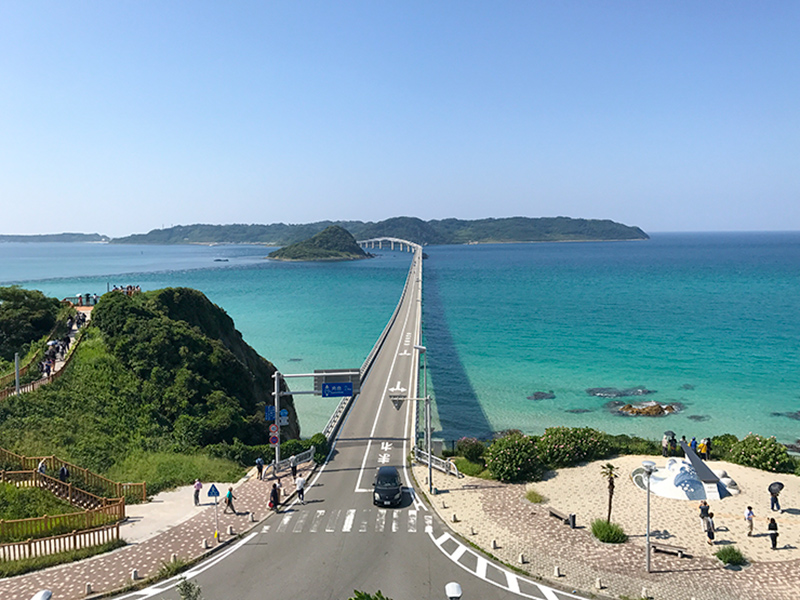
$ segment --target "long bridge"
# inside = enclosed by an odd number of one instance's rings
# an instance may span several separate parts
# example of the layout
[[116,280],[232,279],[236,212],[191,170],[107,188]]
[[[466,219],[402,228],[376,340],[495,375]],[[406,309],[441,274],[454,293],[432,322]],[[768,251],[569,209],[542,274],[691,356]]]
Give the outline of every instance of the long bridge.
[[[193,567],[186,575],[199,583],[206,600],[232,598],[251,600],[289,596],[305,599],[342,599],[351,597],[354,589],[373,593],[379,590],[393,599],[438,600],[447,597],[444,586],[455,581],[462,586],[464,600],[522,598],[561,600],[578,598],[524,578],[460,543],[422,497],[429,486],[416,489],[407,464],[416,437],[420,352],[422,312],[422,245],[395,238],[377,238],[358,242],[413,252],[412,260],[398,306],[362,368],[362,386],[333,438],[328,458],[307,485],[304,505],[296,501],[279,513],[270,515],[239,543]],[[380,466],[395,466],[404,482],[401,504],[393,509],[373,504],[373,477]],[[165,600],[174,598],[173,584],[160,584],[124,595],[123,599],[156,598]]]

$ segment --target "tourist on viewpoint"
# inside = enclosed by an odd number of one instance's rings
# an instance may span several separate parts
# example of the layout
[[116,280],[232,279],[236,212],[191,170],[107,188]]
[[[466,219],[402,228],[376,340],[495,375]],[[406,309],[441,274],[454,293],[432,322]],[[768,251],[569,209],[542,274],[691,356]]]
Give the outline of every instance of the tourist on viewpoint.
[[279,489],[276,483],[273,483],[272,490],[271,488],[269,502],[269,507],[277,513],[278,511],[279,502],[280,498],[280,494]]
[[262,457],[258,457],[255,461],[258,475],[258,479],[262,481],[263,477],[264,462]]
[[771,540],[771,549],[776,551],[777,547],[777,540],[779,535],[778,531],[778,527],[776,522],[774,518],[769,518],[768,529],[769,536]]
[[223,514],[227,512],[229,507],[233,514],[238,514],[234,507],[233,502],[236,498],[233,493],[233,488],[229,487],[225,497],[225,507],[223,511]]
[[297,477],[295,481],[296,490],[298,495],[298,497],[302,504],[305,505],[304,494],[304,489],[306,481],[303,477],[301,472]]
[[754,520],[755,516],[752,506],[748,506],[744,514],[744,518],[747,523],[748,529],[747,536],[750,537],[753,535]]

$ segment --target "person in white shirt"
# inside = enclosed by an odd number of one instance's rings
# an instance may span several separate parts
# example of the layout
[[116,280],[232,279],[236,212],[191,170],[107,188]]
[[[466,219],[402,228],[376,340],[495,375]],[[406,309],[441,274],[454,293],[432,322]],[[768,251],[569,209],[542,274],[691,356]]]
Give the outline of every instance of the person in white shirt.
[[306,481],[303,477],[301,472],[297,477],[295,481],[296,489],[298,497],[303,505],[305,504],[304,495],[304,490]]

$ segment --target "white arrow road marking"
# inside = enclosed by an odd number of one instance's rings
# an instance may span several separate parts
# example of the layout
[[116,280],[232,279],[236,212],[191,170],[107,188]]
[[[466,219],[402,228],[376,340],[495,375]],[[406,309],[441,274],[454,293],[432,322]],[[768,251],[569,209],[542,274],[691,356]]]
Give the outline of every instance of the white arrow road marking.
[[405,348],[403,352],[398,354],[398,356],[412,356],[412,354],[408,352]]
[[389,388],[390,393],[391,392],[399,392],[403,393],[407,391],[406,388],[401,387],[401,383],[398,379],[398,381],[395,388]]

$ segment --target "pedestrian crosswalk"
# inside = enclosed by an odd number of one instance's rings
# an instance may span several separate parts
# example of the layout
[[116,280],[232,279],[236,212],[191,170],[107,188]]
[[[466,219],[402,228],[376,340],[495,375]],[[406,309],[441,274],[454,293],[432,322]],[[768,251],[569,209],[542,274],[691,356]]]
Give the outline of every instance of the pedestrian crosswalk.
[[424,532],[433,525],[433,517],[428,514],[421,514],[417,509],[410,509],[406,511],[377,508],[369,509],[334,509],[330,510],[318,509],[308,509],[304,507],[277,515],[263,526],[261,530],[262,534],[307,533],[313,534],[320,533],[412,533]]

